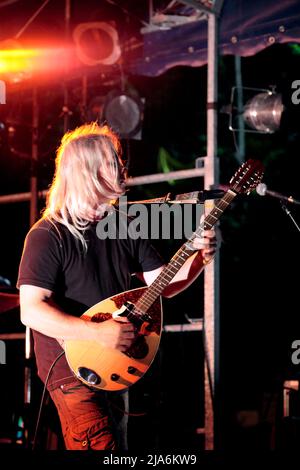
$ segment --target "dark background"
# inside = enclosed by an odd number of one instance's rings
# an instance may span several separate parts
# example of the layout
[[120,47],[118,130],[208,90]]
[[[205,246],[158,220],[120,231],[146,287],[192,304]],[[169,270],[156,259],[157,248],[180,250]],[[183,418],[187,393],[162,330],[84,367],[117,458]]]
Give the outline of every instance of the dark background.
[[[245,447],[256,449],[287,446],[290,429],[285,430],[282,418],[283,381],[291,377],[298,377],[299,369],[291,364],[291,343],[299,337],[299,234],[276,200],[252,194],[248,197],[238,197],[221,220],[222,245],[221,250],[221,378],[218,408],[222,410],[219,417],[219,445],[224,448]],[[206,154],[206,66],[199,68],[177,67],[157,77],[126,76],[127,83],[145,99],[145,110],[141,140],[123,141],[124,155],[129,160],[129,175],[133,176],[183,168],[193,168],[195,158]],[[201,333],[165,334],[162,340],[161,352],[149,374],[132,391],[132,412],[147,412],[145,417],[130,418],[130,437],[133,447],[146,448],[157,447],[182,448],[202,446],[202,438],[194,431],[203,425],[203,395],[202,380],[203,350]],[[265,166],[265,182],[272,189],[300,199],[299,173],[300,169],[300,106],[291,104],[292,81],[299,79],[300,61],[299,49],[292,45],[275,45],[252,57],[242,59],[243,85],[253,87],[268,87],[274,85],[283,95],[285,109],[280,130],[271,135],[246,134],[246,156],[262,160]],[[31,86],[27,85],[21,90],[8,89],[7,105],[0,108],[0,119],[3,124],[0,139],[0,194],[11,194],[29,190],[30,160],[31,132],[26,124],[31,118]],[[63,132],[61,84],[52,82],[39,85],[40,121],[39,125],[40,149],[38,172],[40,189],[47,188],[53,176],[55,151]],[[8,279],[14,289],[23,242],[29,227],[29,203],[1,205],[1,254],[0,275]],[[14,432],[13,417],[22,408],[23,344],[9,344],[10,359],[7,366],[1,366],[1,402],[3,417],[1,435]],[[200,278],[188,290],[171,300],[164,300],[165,323],[186,323],[186,317],[197,318],[203,315],[203,286]],[[219,111],[219,158],[221,183],[226,184],[240,164],[236,161],[233,134],[228,129],[228,116]],[[170,191],[174,193],[204,189],[201,178],[139,187],[130,190],[129,199],[149,198],[164,195]],[[231,87],[235,85],[234,57],[220,58],[219,77],[219,110],[229,102]],[[80,113],[80,80],[75,80],[69,85],[72,113],[70,127],[83,123]],[[16,331],[20,329],[18,311],[1,314],[2,331]],[[154,243],[167,260],[180,242],[162,240]],[[88,90],[89,100],[97,94],[107,93],[109,86],[100,84],[98,78],[92,77]],[[13,116],[18,121],[14,137],[9,138],[7,121]],[[254,425],[248,425],[249,411],[256,412],[258,418]],[[300,211],[296,206],[291,209],[296,220],[300,223]],[[112,81],[117,84],[119,78],[117,70],[112,70]],[[37,382],[34,400],[38,404],[40,388]],[[296,443],[297,428],[288,445]],[[9,393],[8,382],[14,383],[14,393]],[[241,414],[246,410],[246,421]]]

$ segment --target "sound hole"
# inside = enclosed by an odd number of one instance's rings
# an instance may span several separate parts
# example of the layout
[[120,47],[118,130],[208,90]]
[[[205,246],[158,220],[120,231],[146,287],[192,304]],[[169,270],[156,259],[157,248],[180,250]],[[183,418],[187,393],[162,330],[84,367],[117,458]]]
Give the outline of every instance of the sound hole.
[[79,367],[78,370],[78,376],[87,382],[91,385],[96,385],[100,384],[101,380],[101,379],[97,373],[90,369],[83,367]]

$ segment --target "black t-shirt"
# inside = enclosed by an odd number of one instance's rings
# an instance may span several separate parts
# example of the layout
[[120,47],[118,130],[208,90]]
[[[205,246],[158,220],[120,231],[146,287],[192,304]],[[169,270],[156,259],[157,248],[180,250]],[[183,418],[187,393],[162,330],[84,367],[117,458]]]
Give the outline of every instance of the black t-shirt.
[[[125,239],[99,239],[96,232],[97,223],[92,224],[85,234],[88,248],[85,253],[82,245],[63,224],[52,223],[46,219],[41,219],[32,228],[27,235],[20,265],[17,287],[26,284],[48,289],[54,293],[54,300],[66,313],[76,316],[81,316],[88,308],[106,298],[126,290],[130,289],[131,273],[150,271],[162,266],[163,260],[147,240],[129,238]],[[40,378],[45,381],[49,368],[62,349],[56,340],[34,331],[35,354]],[[74,379],[64,355],[54,367],[47,388],[51,390]]]

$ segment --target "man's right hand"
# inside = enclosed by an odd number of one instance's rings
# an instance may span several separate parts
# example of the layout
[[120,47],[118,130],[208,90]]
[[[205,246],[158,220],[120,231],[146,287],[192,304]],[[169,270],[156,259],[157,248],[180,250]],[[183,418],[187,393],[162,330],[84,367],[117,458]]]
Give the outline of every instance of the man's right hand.
[[107,347],[111,348],[116,349],[122,352],[126,351],[132,344],[136,336],[135,329],[134,325],[130,321],[126,319],[122,318],[122,321],[119,321],[112,319],[97,324],[96,337],[95,339],[103,344]]

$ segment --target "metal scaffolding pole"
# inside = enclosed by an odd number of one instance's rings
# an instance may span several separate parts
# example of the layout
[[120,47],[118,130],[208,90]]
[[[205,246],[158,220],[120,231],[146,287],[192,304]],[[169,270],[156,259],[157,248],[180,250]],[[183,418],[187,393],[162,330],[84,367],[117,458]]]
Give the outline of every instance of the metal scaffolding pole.
[[[63,107],[62,111],[63,119],[63,130],[65,134],[69,129],[69,119],[70,115],[69,104],[69,92],[67,79],[69,63],[69,57],[68,61],[65,65],[64,77],[63,84]],[[71,7],[71,0],[65,0],[65,14],[64,18],[65,22],[65,41],[69,47],[70,33]]]
[[[215,442],[215,411],[214,407],[219,378],[219,285],[219,254],[217,253],[212,263],[206,267],[204,278],[204,333],[205,355],[205,365],[204,369],[205,379],[205,449],[210,450],[214,448]],[[208,17],[208,58],[207,81],[207,156],[205,160],[205,173],[204,180],[205,188],[207,189],[219,183],[219,166],[217,156],[217,111],[218,85],[217,81],[218,75],[218,16],[211,13]]]
[[[204,376],[205,397],[204,401],[205,415],[204,421],[205,449],[210,450],[214,449],[215,443],[215,404],[217,403],[216,396],[218,394],[219,374],[219,330],[220,326],[219,313],[219,271],[220,267],[219,254],[217,253],[212,263],[206,267],[204,278],[204,337],[205,353]],[[202,4],[201,0],[181,0],[182,2],[208,14],[208,37],[207,41],[208,45],[207,68],[207,156],[205,160],[204,175],[204,184],[206,190],[219,184],[219,166],[217,156],[217,110],[218,88],[218,32],[219,18],[223,5],[224,0],[215,0],[211,9]],[[210,203],[206,203],[205,207],[211,209]]]
[[[179,170],[166,173],[159,173],[153,174],[134,177],[129,178],[126,185],[130,187],[141,185],[158,183],[162,182],[166,182],[172,180],[178,180],[202,177],[204,176],[204,168],[194,168],[196,169]],[[0,204],[17,203],[31,201],[31,192],[26,192],[28,193],[23,193],[6,195],[0,196]],[[37,191],[38,198],[45,198],[49,190]]]
[[242,69],[241,56],[236,55],[234,56],[235,66],[235,76],[237,97],[238,127],[237,135],[238,137],[236,152],[236,157],[241,165],[245,160],[245,121],[243,115],[243,90]]
[[[37,88],[33,87],[32,104],[32,138],[31,153],[30,176],[30,219],[29,221],[30,227],[36,222],[38,214],[38,187],[37,174],[38,152],[38,127],[39,117],[38,94]],[[25,445],[30,446],[30,440],[29,431],[30,425],[30,413],[29,408],[31,404],[32,384],[32,369],[33,347],[33,342],[31,330],[27,325],[25,335],[25,359],[24,382],[24,398],[25,420],[24,427]]]
[[38,213],[38,204],[37,173],[38,151],[38,127],[39,113],[38,104],[37,89],[35,86],[33,89],[32,116],[32,148],[31,157],[30,180],[30,227],[36,222]]

